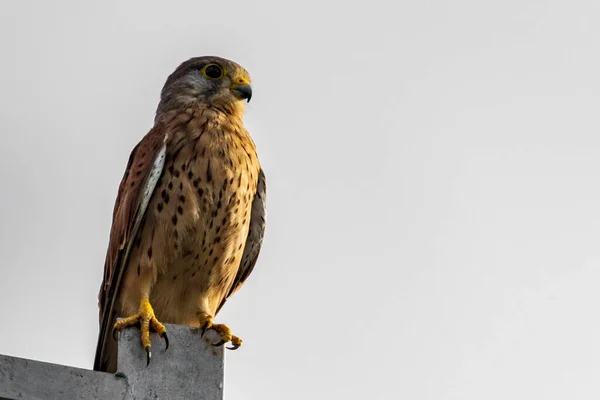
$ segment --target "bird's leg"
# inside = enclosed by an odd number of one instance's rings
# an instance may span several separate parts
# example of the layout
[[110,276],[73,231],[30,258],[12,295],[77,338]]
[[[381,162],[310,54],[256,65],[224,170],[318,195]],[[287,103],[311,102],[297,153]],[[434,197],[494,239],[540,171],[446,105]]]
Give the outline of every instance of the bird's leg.
[[242,340],[238,337],[232,334],[230,328],[223,324],[214,324],[212,316],[207,313],[203,312],[198,312],[199,325],[201,330],[201,334],[203,337],[207,330],[212,330],[219,336],[220,340],[211,344],[216,347],[221,346],[227,342],[231,342],[232,347],[227,347],[228,349],[235,350],[239,348],[242,344]]
[[115,323],[113,330],[113,336],[117,332],[124,328],[139,324],[140,328],[140,335],[142,343],[147,354],[147,365],[149,364],[151,356],[151,350],[150,329],[151,329],[158,333],[165,341],[167,350],[169,346],[169,342],[165,327],[156,318],[152,307],[147,296],[143,296],[140,305],[139,312],[136,314],[120,320]]

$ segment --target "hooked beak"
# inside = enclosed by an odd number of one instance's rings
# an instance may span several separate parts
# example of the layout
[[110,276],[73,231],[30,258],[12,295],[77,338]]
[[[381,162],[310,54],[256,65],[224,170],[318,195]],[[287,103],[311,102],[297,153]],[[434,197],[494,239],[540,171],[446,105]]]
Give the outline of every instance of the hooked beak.
[[241,100],[245,98],[249,104],[252,95],[252,89],[248,81],[243,78],[239,78],[231,87],[232,92]]

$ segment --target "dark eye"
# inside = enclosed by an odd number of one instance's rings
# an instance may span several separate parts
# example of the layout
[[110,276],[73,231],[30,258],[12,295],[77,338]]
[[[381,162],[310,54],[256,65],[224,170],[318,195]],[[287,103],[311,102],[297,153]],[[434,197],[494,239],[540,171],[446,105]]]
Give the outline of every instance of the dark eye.
[[220,79],[223,75],[223,71],[221,67],[215,64],[209,64],[203,69],[203,73],[207,78],[214,79]]

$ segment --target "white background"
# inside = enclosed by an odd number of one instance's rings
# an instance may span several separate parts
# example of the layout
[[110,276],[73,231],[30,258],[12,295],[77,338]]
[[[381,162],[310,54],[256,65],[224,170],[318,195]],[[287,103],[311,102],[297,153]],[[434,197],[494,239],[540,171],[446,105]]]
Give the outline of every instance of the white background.
[[255,273],[218,316],[245,340],[242,349],[227,355],[227,400],[336,399],[599,399],[600,167],[600,3],[593,1],[476,0],[391,2],[263,1],[3,1],[0,8],[0,353],[87,368],[92,366],[98,328],[97,299],[116,192],[131,149],[151,127],[160,90],[167,77],[180,62],[197,55],[221,55],[242,64],[253,76],[254,95],[245,121],[255,140],[267,175],[269,221],[265,243]]

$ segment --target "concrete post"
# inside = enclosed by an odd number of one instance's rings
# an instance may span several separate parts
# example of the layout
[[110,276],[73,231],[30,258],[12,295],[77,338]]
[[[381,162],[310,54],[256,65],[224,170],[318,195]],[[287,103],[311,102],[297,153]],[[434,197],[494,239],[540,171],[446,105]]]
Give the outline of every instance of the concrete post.
[[164,342],[156,335],[152,333],[153,356],[149,367],[146,367],[146,354],[141,345],[138,329],[132,328],[126,329],[120,334],[119,344],[118,373],[111,374],[47,363],[2,355],[0,355],[0,398],[5,399],[59,400],[68,399],[186,399],[223,400],[224,366],[224,347],[214,348],[208,341],[211,336],[209,331],[203,340],[198,329],[166,324],[171,346],[164,351]]
[[0,355],[0,398],[8,399],[48,400],[71,399],[124,399],[126,395],[126,382],[111,374],[53,364],[8,356]]
[[165,324],[170,342],[169,350],[164,350],[166,344],[157,334],[151,335],[152,343],[152,356],[150,365],[146,367],[147,360],[146,353],[141,344],[138,329],[126,329],[121,332],[119,340],[118,376],[125,376],[128,382],[128,399],[134,400],[157,399],[182,399],[223,400],[224,364],[224,346],[214,347],[209,343],[210,331],[206,334],[204,339],[201,338],[199,329],[187,327]]

